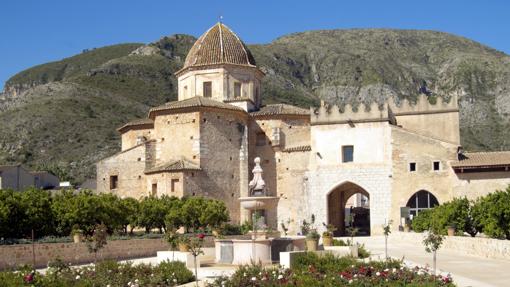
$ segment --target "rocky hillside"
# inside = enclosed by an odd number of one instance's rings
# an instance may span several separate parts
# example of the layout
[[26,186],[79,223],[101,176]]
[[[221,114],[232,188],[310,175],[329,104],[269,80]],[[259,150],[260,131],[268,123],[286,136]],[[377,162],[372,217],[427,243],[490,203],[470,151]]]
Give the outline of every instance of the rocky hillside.
[[[510,76],[510,56],[467,39],[444,33],[428,31],[364,29],[360,30],[335,30],[298,33],[282,37],[268,44],[250,46],[258,64],[267,74],[262,92],[266,103],[283,102],[305,107],[318,104],[319,99],[339,103],[381,102],[390,96],[414,99],[421,93],[427,94],[432,100],[437,97],[448,98],[455,94],[460,97],[462,143],[469,150],[491,150],[510,149]],[[20,162],[32,167],[65,171],[78,182],[94,175],[94,162],[114,153],[120,149],[119,137],[114,128],[133,118],[144,117],[150,107],[176,99],[176,80],[173,73],[182,66],[185,57],[195,38],[185,35],[174,35],[150,44],[124,44],[95,49],[60,61],[37,66],[19,73],[8,80],[0,97],[0,163]]]

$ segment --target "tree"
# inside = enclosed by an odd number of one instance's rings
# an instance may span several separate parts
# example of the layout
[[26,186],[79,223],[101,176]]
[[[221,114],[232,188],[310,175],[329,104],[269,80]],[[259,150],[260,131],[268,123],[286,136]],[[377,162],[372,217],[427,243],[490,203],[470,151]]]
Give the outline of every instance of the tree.
[[163,201],[155,197],[144,197],[140,203],[140,207],[138,219],[138,224],[146,229],[146,233],[150,233],[151,229],[158,228],[160,232],[161,234],[165,226],[165,217],[167,213],[167,207],[165,206]]
[[165,218],[165,222],[167,230],[176,230],[180,228],[184,224],[182,210],[181,211],[182,206],[182,202],[178,200],[177,200],[172,203],[172,205],[167,209],[167,214]]
[[434,276],[436,273],[436,254],[442,244],[444,239],[444,235],[441,234],[436,230],[432,228],[427,234],[423,241],[423,243],[425,247],[426,252],[431,253],[433,253],[433,268]]
[[182,208],[182,212],[183,224],[186,229],[192,228],[194,231],[201,227],[205,225],[201,222],[202,214],[206,207],[206,203],[204,198],[200,197],[193,197],[189,198],[186,198],[183,203]]
[[385,237],[385,259],[388,259],[388,250],[387,246],[388,241],[388,237],[391,232],[391,226],[392,222],[391,220],[384,224],[383,227],[383,233]]
[[130,229],[129,232],[131,234],[133,234],[133,229],[137,226],[138,222],[138,214],[140,209],[140,205],[138,201],[136,199],[128,197],[121,200],[123,213],[123,221],[124,231],[127,235],[128,230],[127,232],[128,224]]
[[203,240],[205,236],[202,232],[195,237],[190,238],[189,243],[189,247],[190,251],[194,258],[194,266],[196,282],[196,286],[198,286],[198,274],[197,257],[202,254],[204,254],[203,250],[202,249],[203,244]]
[[91,236],[87,236],[86,239],[86,244],[89,252],[94,253],[94,265],[98,264],[97,263],[97,252],[104,247],[107,243],[107,236],[108,234],[106,225],[102,224],[98,224],[100,225],[96,225]]
[[34,188],[30,188],[22,192],[16,193],[17,197],[20,202],[20,206],[23,216],[22,224],[17,227],[23,237],[31,236],[31,231],[34,230],[35,236],[40,237],[50,235],[55,233],[53,213],[51,209],[52,203],[51,194],[47,191],[39,190]]
[[471,208],[470,201],[466,198],[456,198],[451,201],[447,202],[442,205],[435,207],[432,212],[431,221],[435,230],[436,230],[442,234],[446,234],[448,227],[452,226],[456,228],[457,231],[462,232],[468,232],[471,236],[475,236],[477,232],[476,228],[474,226],[473,219],[471,213]]
[[229,214],[227,209],[225,205],[222,201],[216,200],[207,200],[205,209],[203,210],[200,218],[200,222],[204,225],[203,227],[207,226],[214,229],[218,229],[221,225],[229,220]]

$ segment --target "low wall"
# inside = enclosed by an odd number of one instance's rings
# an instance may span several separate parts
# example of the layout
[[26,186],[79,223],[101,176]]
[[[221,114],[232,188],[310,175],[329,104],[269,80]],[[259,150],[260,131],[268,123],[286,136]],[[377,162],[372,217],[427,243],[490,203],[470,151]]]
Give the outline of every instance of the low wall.
[[[160,238],[156,239],[140,239],[118,240],[108,241],[107,245],[97,253],[98,260],[108,259],[119,260],[149,257],[157,257],[157,251],[162,251],[169,250],[169,244],[163,239]],[[69,243],[35,243],[35,268],[46,267],[49,261],[59,258],[65,262],[73,265],[78,264],[90,263],[94,261],[94,253],[89,253],[85,243]],[[22,264],[28,264],[33,265],[33,253],[31,244],[20,244],[16,245],[0,245],[0,270],[9,269],[14,268]],[[207,236],[204,241],[204,247],[214,247],[214,238],[211,236]],[[226,236],[226,238],[244,238],[247,236],[241,236]]]
[[[480,237],[446,236],[441,249],[447,249],[454,250],[461,253],[477,256],[488,258],[510,260],[510,240],[502,240]],[[390,235],[391,239],[399,240],[407,242],[415,242],[421,244],[425,235],[424,233],[404,232],[395,232]]]
[[[156,251],[168,250],[168,244],[162,239],[132,239],[130,240],[121,240],[109,241],[105,247],[98,252],[98,259],[113,259],[117,260],[157,256]],[[80,264],[89,263],[94,261],[94,254],[89,252],[85,243],[34,243],[35,257],[35,268],[46,267],[49,261],[59,258],[67,263],[76,264]],[[31,244],[21,244],[19,245],[10,245],[0,246],[0,270],[14,268],[21,264],[33,264],[33,253]]]

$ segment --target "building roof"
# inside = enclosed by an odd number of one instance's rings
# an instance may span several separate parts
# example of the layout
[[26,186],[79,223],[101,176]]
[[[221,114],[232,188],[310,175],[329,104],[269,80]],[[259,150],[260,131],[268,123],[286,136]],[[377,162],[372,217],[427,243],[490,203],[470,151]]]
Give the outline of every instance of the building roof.
[[152,119],[148,118],[145,118],[141,119],[136,119],[129,122],[125,124],[117,129],[119,132],[123,132],[131,128],[136,127],[143,127],[141,126],[153,127],[154,123],[154,122]]
[[271,105],[267,105],[263,107],[258,111],[250,113],[251,115],[256,117],[259,116],[263,116],[284,115],[296,115],[309,116],[311,112],[307,109],[305,109],[298,107],[286,104],[273,104]]
[[196,67],[220,64],[231,64],[256,67],[255,61],[251,53],[246,46],[232,30],[221,22],[219,22],[204,33],[195,43],[190,50],[187,56],[182,70],[192,67]]
[[179,101],[169,102],[163,105],[150,109],[149,113],[149,117],[154,112],[158,111],[179,109],[197,107],[206,107],[224,109],[238,111],[245,113],[245,112],[242,108],[229,104],[207,98],[200,96],[195,96],[195,97]]
[[151,168],[145,170],[146,174],[162,172],[169,172],[193,170],[200,170],[200,167],[194,163],[186,159],[182,159],[178,160],[173,160]]
[[483,168],[489,168],[510,166],[510,151],[502,151],[498,152],[485,152],[463,153],[460,159],[451,163],[452,168],[457,169]]

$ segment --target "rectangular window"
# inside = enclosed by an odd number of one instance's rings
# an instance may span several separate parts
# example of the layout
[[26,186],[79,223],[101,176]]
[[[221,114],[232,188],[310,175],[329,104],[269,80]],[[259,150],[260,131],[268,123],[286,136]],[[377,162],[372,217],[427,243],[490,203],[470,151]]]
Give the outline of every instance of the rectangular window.
[[118,187],[118,176],[116,175],[112,176],[110,176],[110,190],[117,189]]
[[236,98],[240,98],[241,96],[241,83],[237,82],[235,82],[234,85],[234,97]]
[[433,170],[435,171],[439,171],[440,169],[440,162],[438,161],[434,161],[433,164]]
[[411,162],[410,164],[409,162],[409,171],[411,172],[415,172],[416,170],[416,164],[415,162]]
[[342,162],[353,162],[353,155],[354,147],[352,146],[343,146],[342,149]]
[[210,81],[206,81],[208,82],[203,82],[203,95],[204,97],[211,98],[212,96],[212,82]]
[[179,182],[179,179],[172,179],[171,182],[171,192],[175,192],[177,190],[177,186]]
[[157,195],[157,183],[153,183],[151,189],[151,196],[156,197]]
[[261,132],[256,134],[256,145],[258,146],[262,146],[266,144],[266,137],[265,133]]

